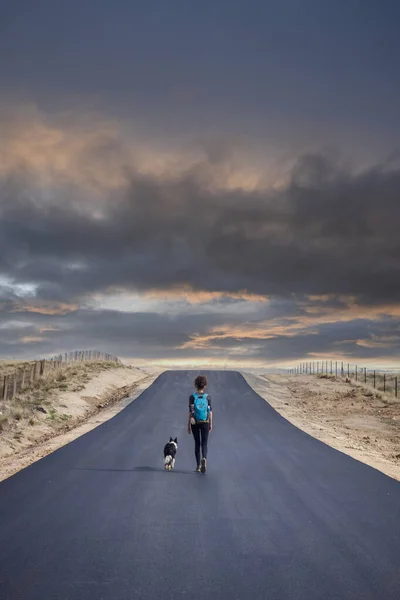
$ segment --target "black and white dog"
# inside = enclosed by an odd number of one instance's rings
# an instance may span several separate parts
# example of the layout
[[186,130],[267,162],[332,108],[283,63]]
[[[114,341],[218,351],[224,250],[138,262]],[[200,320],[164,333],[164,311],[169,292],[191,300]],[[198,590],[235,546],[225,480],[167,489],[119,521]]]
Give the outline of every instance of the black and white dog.
[[170,437],[170,441],[165,444],[164,449],[164,467],[166,470],[170,470],[174,468],[175,464],[175,459],[178,446],[177,438],[173,439],[174,438]]

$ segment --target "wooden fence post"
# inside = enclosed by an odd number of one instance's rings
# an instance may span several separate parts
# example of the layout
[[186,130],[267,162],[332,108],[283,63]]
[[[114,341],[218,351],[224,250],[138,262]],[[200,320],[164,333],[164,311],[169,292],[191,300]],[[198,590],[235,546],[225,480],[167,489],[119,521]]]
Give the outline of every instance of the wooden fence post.
[[384,392],[386,392],[386,375],[384,372],[383,378]]
[[374,390],[376,387],[376,372],[374,369],[373,375],[374,385]]
[[5,401],[7,400],[8,384],[8,375],[6,375],[4,376],[3,393],[3,401]]

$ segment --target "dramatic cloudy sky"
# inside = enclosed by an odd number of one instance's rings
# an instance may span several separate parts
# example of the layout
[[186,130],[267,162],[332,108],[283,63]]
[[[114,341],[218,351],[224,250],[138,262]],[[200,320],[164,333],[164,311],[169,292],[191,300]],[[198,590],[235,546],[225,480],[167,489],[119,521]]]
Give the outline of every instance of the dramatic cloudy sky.
[[39,357],[81,348],[97,348],[131,360],[176,363],[283,365],[332,357],[361,364],[397,362],[400,349],[400,35],[400,4],[390,0],[205,0],[196,3],[185,0],[40,0],[2,0],[0,12],[0,357]]

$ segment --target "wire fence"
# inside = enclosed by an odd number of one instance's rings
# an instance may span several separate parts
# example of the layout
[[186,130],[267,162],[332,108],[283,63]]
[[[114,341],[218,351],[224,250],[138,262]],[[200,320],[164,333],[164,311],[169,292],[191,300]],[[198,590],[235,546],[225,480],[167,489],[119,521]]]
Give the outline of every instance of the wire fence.
[[290,374],[294,375],[299,374],[335,376],[348,380],[349,382],[354,381],[362,383],[384,393],[392,393],[397,399],[398,395],[398,376],[392,373],[360,366],[356,364],[333,360],[323,360],[319,361],[305,362],[287,370]]
[[81,350],[57,355],[47,359],[43,359],[29,362],[25,362],[22,366],[17,367],[14,371],[3,375],[0,382],[0,398],[3,402],[14,399],[15,396],[33,385],[34,381],[52,371],[63,369],[72,363],[94,361],[114,362],[118,364],[122,364],[120,359],[112,355],[94,350]]

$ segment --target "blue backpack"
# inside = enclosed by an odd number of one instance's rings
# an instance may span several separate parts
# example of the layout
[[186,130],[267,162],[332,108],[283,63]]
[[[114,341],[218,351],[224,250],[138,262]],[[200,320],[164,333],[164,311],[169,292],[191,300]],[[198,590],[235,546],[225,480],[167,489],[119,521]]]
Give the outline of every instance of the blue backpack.
[[198,393],[193,394],[194,400],[194,415],[197,422],[207,422],[209,412],[208,397],[206,393],[198,394]]

